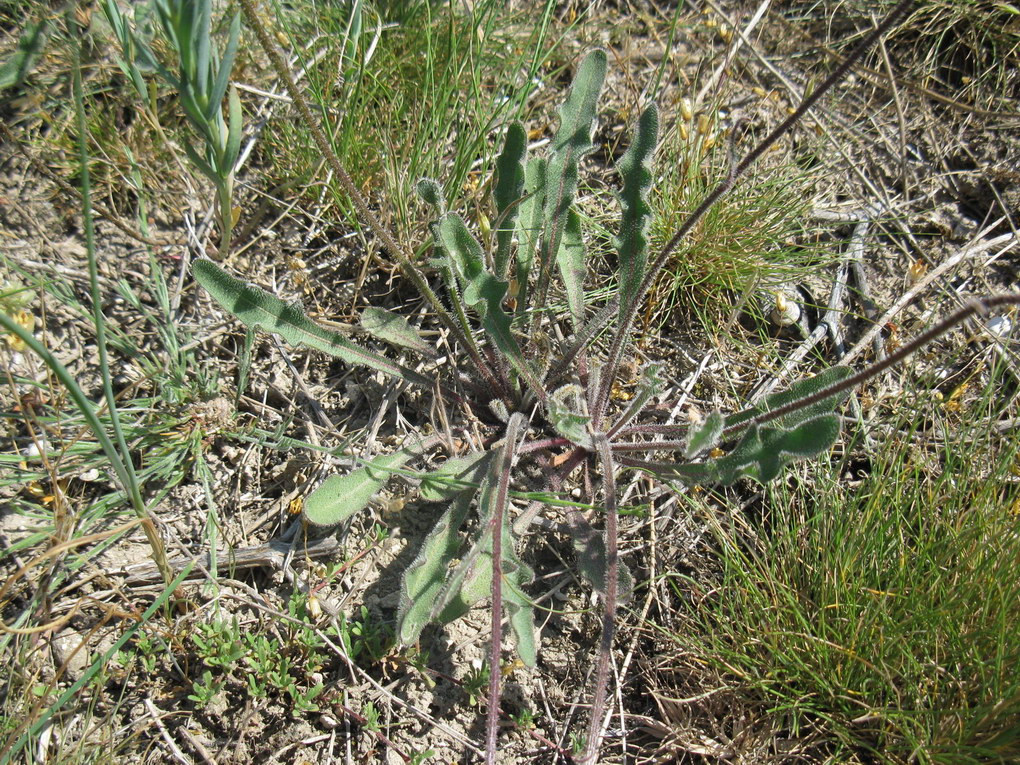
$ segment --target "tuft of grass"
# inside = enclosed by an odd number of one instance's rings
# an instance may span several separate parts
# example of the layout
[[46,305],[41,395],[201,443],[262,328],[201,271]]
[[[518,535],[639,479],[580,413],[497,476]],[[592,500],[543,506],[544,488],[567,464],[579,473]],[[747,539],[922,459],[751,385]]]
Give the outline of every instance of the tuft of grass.
[[[353,63],[345,60],[349,50],[346,11],[302,4],[278,15],[276,24],[289,38],[288,50],[299,56],[305,68],[304,91],[324,116],[326,131],[340,160],[351,169],[355,183],[371,196],[374,189],[386,189],[385,214],[403,242],[411,232],[423,236],[421,207],[413,187],[419,177],[443,177],[449,198],[469,197],[479,206],[467,216],[476,220],[489,191],[478,181],[492,176],[491,157],[479,166],[476,159],[490,155],[491,132],[513,119],[520,119],[537,86],[537,73],[557,50],[561,38],[552,36],[552,0],[537,8],[513,9],[493,0],[484,0],[465,10],[438,11],[430,3],[386,4],[380,9],[378,38],[362,42],[362,51]],[[273,120],[262,141],[270,175],[283,181],[313,175],[323,158],[303,127],[291,120]],[[354,213],[336,179],[326,180],[326,196],[351,221]],[[374,21],[366,15],[362,37],[371,36]],[[364,60],[369,44],[372,51],[370,66]],[[319,197],[321,189],[309,190]]]
[[[1020,77],[1016,74],[1020,60],[1020,5],[992,0],[921,0],[889,34],[886,45],[901,73],[901,82],[927,90],[964,106],[1013,112],[1016,98],[1020,95]],[[894,4],[893,0],[850,0],[842,3],[821,3],[821,10],[826,20],[826,34],[837,44],[839,53],[849,51],[855,38],[865,34],[870,25],[861,19],[878,18]],[[886,72],[880,53],[876,51],[870,56],[870,67],[884,76]],[[818,19],[819,3],[794,4],[794,8],[803,8],[806,16]],[[859,30],[858,35],[846,34],[851,26]]]
[[[1014,762],[1020,755],[1020,635],[1014,630],[1020,602],[1020,537],[1015,530],[1020,494],[1015,478],[1020,437],[989,427],[989,413],[998,411],[1003,377],[998,373],[980,396],[958,411],[958,402],[935,403],[923,391],[903,408],[903,420],[883,439],[869,464],[838,462],[828,471],[815,469],[810,483],[770,485],[763,499],[763,521],[739,528],[715,528],[722,569],[717,592],[686,615],[697,627],[697,635],[676,636],[676,641],[733,679],[790,733],[818,726],[846,752],[889,762]],[[930,419],[915,416],[919,410],[929,411]]]
[[[740,299],[755,290],[770,290],[788,283],[797,283],[824,267],[836,256],[805,241],[805,222],[813,199],[809,174],[793,165],[772,163],[748,176],[733,192],[713,207],[672,255],[647,300],[646,325],[659,330],[680,311],[689,311],[694,307],[703,312],[706,327],[717,322],[722,308],[732,306],[734,294]],[[664,138],[659,148],[661,174],[656,178],[655,211],[651,233],[653,242],[664,242],[709,190],[725,179],[729,169],[729,131],[715,126],[710,112],[685,121],[681,113],[676,128]]]

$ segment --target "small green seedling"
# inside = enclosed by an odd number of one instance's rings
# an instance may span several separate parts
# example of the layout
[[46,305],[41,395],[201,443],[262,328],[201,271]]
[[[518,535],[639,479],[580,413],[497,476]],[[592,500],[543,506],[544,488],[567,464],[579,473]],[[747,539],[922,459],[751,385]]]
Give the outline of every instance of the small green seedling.
[[[102,8],[120,46],[119,66],[155,120],[154,98],[149,91],[149,77],[153,76],[175,90],[186,118],[201,141],[197,148],[185,137],[181,144],[194,166],[214,184],[220,228],[219,255],[221,259],[228,254],[235,218],[233,199],[235,165],[238,159],[243,128],[241,104],[236,88],[229,81],[240,38],[240,15],[235,15],[231,22],[226,45],[221,54],[212,38],[212,0],[155,0],[154,5],[161,33],[175,59],[170,68],[161,63],[150,47],[151,23],[147,17],[138,18],[142,11],[137,9],[134,25],[123,15],[116,0],[103,0]],[[224,97],[227,101],[227,118],[223,113]]]

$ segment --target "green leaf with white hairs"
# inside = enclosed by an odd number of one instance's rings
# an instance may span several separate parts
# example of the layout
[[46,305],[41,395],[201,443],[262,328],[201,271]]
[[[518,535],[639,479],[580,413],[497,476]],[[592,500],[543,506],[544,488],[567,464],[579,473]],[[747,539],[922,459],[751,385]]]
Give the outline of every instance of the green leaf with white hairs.
[[623,189],[619,196],[622,214],[619,234],[613,239],[619,258],[620,289],[619,304],[621,323],[638,308],[635,304],[647,268],[648,254],[648,232],[652,211],[648,198],[652,183],[651,161],[656,145],[658,129],[658,114],[657,109],[653,103],[642,112],[630,146],[618,166],[623,183]]
[[584,292],[584,280],[587,270],[584,244],[582,236],[580,215],[573,208],[566,213],[568,218],[556,257],[556,262],[562,278],[572,320],[575,330],[583,323],[585,305]]
[[425,474],[419,487],[419,492],[422,500],[432,502],[447,500],[452,498],[472,485],[477,487],[488,468],[493,452],[483,451],[449,459],[436,470]]
[[568,221],[568,213],[573,203],[578,183],[578,166],[581,158],[593,150],[592,136],[598,98],[605,78],[607,58],[605,50],[598,49],[591,52],[581,61],[567,98],[560,108],[560,125],[551,143],[546,169],[544,223],[544,245],[546,253],[542,267],[544,275],[550,266],[549,260],[557,255]]
[[499,280],[486,269],[481,246],[468,229],[462,218],[453,212],[442,217],[434,228],[437,244],[443,253],[450,268],[457,277],[463,290],[462,295],[464,302],[476,310],[487,334],[527,385],[540,397],[544,397],[544,391],[524,358],[516,339],[512,335],[510,318],[502,309],[501,302],[508,288],[507,282]]
[[397,637],[401,645],[409,645],[417,640],[423,628],[436,616],[438,601],[450,572],[450,567],[462,545],[460,530],[468,516],[475,492],[461,490],[449,505],[425,540],[416,558],[405,571],[402,580],[400,602],[397,619]]
[[508,276],[513,236],[525,187],[525,158],[527,142],[527,134],[523,126],[518,122],[513,122],[508,126],[502,150],[496,162],[496,173],[493,191],[493,198],[498,225],[496,231],[496,250],[493,262],[495,275],[504,281]]
[[263,329],[278,335],[291,345],[304,345],[324,352],[351,364],[367,367],[427,389],[434,388],[434,381],[386,358],[358,346],[337,333],[325,329],[307,318],[299,307],[287,303],[259,288],[236,279],[212,261],[201,259],[193,263],[193,273],[196,279],[222,307],[248,327]]
[[725,417],[717,410],[712,410],[701,423],[691,425],[687,438],[684,454],[685,458],[690,459],[717,446],[723,431],[725,423]]
[[414,447],[374,458],[370,463],[347,474],[329,477],[304,500],[302,513],[304,518],[311,525],[327,527],[335,526],[368,506],[373,497],[383,488],[394,472],[405,465],[407,461],[418,454],[418,449]]
[[437,359],[438,354],[402,316],[388,310],[376,307],[367,307],[362,313],[360,319],[361,327],[370,335],[393,345],[412,350],[430,359]]
[[[763,413],[769,412],[796,401],[803,399],[850,377],[853,372],[851,368],[843,366],[835,366],[818,373],[812,377],[799,380],[786,390],[766,397],[764,402],[755,407],[729,416],[726,420],[726,428],[728,429],[746,422]],[[849,396],[849,391],[842,391],[804,408],[798,409],[768,424],[771,427],[791,427],[818,414],[832,411]]]
[[[572,510],[567,513],[567,525],[572,539],[579,571],[595,592],[604,597],[606,592],[608,564],[606,558],[606,548],[604,536],[593,528],[580,512]],[[633,591],[633,576],[623,561],[618,561],[618,602],[627,603]]]
[[429,178],[420,178],[415,185],[416,193],[428,204],[436,208],[443,216],[446,212],[446,204],[441,185],[433,179]]
[[755,425],[749,427],[733,450],[724,456],[701,463],[681,464],[645,463],[640,464],[663,479],[675,478],[689,484],[712,485],[729,485],[742,478],[751,478],[763,484],[777,477],[786,466],[793,462],[818,456],[826,451],[835,443],[840,431],[839,416],[829,413],[817,415],[790,428],[777,428]]
[[589,449],[593,448],[590,415],[587,413],[582,389],[577,384],[567,384],[558,389],[547,399],[548,420],[558,434],[579,446]]
[[546,159],[536,156],[527,162],[525,172],[524,198],[520,205],[520,211],[517,221],[517,238],[518,242],[515,273],[518,284],[518,312],[523,312],[528,305],[529,278],[539,247],[543,230],[544,190],[546,167]]

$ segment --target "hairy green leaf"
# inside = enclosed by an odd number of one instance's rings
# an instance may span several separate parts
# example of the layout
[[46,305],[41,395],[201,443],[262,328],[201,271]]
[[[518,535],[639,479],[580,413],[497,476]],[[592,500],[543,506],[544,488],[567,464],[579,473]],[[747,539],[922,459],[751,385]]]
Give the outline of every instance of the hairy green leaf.
[[428,358],[435,359],[439,355],[403,317],[386,309],[375,307],[367,307],[361,314],[360,321],[362,328],[371,335],[377,338],[396,346],[410,349]]
[[527,134],[523,126],[518,122],[512,122],[506,132],[503,149],[496,161],[496,174],[493,197],[497,219],[499,223],[496,232],[496,250],[493,263],[496,277],[504,280],[508,279],[512,241],[516,222],[519,216],[521,198],[524,194],[525,180],[525,158],[527,143]]
[[[607,580],[606,544],[603,535],[596,531],[580,512],[575,510],[568,513],[567,523],[573,543],[579,570],[585,579],[600,596],[605,596]],[[618,561],[618,572],[617,576],[618,586],[617,598],[619,603],[627,603],[633,591],[633,577],[623,561]]]
[[436,181],[430,178],[420,178],[415,187],[417,193],[426,203],[436,208],[441,215],[446,213],[446,204],[444,195],[440,184]]
[[[797,381],[789,389],[769,396],[759,406],[728,416],[725,425],[728,429],[748,421],[760,414],[777,409],[788,404],[805,398],[831,385],[848,378],[854,371],[848,367],[836,366],[825,370],[809,378]],[[850,391],[844,391],[786,415],[775,421],[769,423],[769,427],[778,427],[789,428],[818,414],[832,411],[848,397]]]
[[463,300],[476,310],[489,337],[531,389],[542,397],[544,393],[533,372],[528,365],[512,332],[510,318],[502,309],[501,302],[507,290],[507,283],[496,278],[485,267],[481,246],[468,229],[462,218],[453,212],[442,217],[435,228],[437,244],[445,255],[451,269],[457,276],[463,288]]
[[592,438],[590,428],[591,417],[586,413],[582,389],[577,384],[569,384],[557,389],[547,400],[549,422],[560,435],[577,445],[587,448],[592,448]]
[[368,367],[427,389],[434,387],[434,381],[386,358],[356,345],[337,333],[324,329],[306,317],[299,307],[288,304],[265,291],[236,279],[210,260],[200,259],[193,264],[193,272],[196,279],[220,305],[248,327],[259,328],[277,334],[292,345],[306,345],[353,364]]
[[684,454],[687,459],[691,459],[704,452],[718,445],[725,423],[725,418],[717,409],[708,414],[700,424],[692,425],[688,433]]
[[537,255],[543,230],[544,192],[545,187],[546,161],[544,157],[534,157],[527,162],[525,170],[525,197],[520,206],[520,212],[517,222],[517,233],[518,245],[516,257],[516,277],[518,285],[518,312],[523,312],[528,305],[529,280],[533,264]]
[[308,523],[318,526],[335,526],[366,507],[374,496],[380,491],[396,469],[401,468],[407,461],[418,453],[415,447],[376,457],[368,464],[346,475],[329,477],[304,500],[302,514]]
[[585,259],[585,250],[582,236],[580,215],[572,208],[568,213],[568,219],[556,258],[556,262],[563,280],[569,309],[575,330],[583,323],[585,303],[584,296],[584,280],[587,270],[587,263]]
[[647,199],[652,183],[651,160],[656,144],[658,129],[658,109],[652,104],[647,107],[641,115],[631,144],[618,167],[624,186],[619,197],[622,213],[620,231],[613,241],[619,256],[620,290],[619,306],[621,321],[638,309],[635,304],[646,271],[648,258],[648,231],[652,211]]
[[567,98],[559,110],[561,121],[557,132],[552,141],[546,167],[544,223],[544,253],[541,275],[547,278],[551,259],[557,255],[577,188],[578,165],[582,157],[593,149],[592,138],[597,102],[605,76],[607,59],[605,50],[598,49],[589,53],[581,62]]
[[458,494],[471,484],[477,485],[487,469],[492,456],[492,452],[476,452],[460,457],[451,458],[436,470],[428,473],[423,477],[419,490],[422,500],[431,502],[447,500]]
[[755,424],[748,428],[734,449],[724,456],[696,464],[681,464],[643,463],[639,464],[662,478],[675,478],[690,484],[712,485],[716,484],[729,485],[744,477],[751,478],[764,484],[778,476],[783,469],[792,462],[817,456],[830,448],[839,435],[839,416],[829,413],[816,415],[790,428],[774,428]]
[[416,559],[404,572],[397,621],[397,636],[401,645],[408,645],[417,640],[422,630],[434,616],[437,609],[437,601],[441,594],[455,557],[461,546],[460,530],[469,513],[474,495],[474,490],[461,490],[444,512],[424,542]]

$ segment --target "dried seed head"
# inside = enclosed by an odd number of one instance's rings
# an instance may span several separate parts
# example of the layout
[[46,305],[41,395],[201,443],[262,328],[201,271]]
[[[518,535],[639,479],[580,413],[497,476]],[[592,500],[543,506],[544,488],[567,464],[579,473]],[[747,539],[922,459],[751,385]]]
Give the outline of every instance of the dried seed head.
[[793,325],[800,319],[801,313],[801,309],[797,301],[790,295],[781,290],[774,293],[775,300],[773,309],[770,315],[771,320],[777,325],[781,327],[787,327]]
[[693,118],[692,101],[687,97],[683,97],[680,102],[680,115],[685,121],[690,122]]

